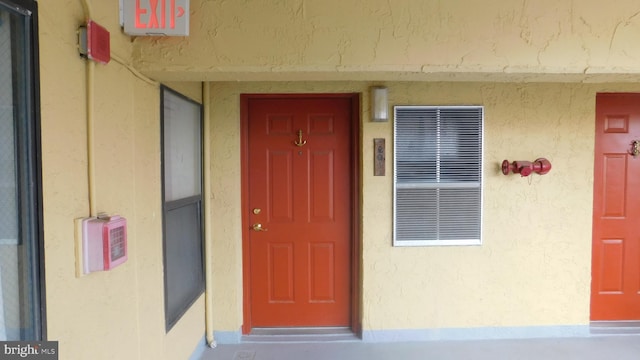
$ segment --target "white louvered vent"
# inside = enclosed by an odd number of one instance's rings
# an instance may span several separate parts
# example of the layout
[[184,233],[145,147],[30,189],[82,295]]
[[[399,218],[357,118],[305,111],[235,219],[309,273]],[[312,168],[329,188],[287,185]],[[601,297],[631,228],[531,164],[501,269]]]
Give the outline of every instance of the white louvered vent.
[[395,106],[394,113],[394,246],[453,245],[481,244],[483,106]]

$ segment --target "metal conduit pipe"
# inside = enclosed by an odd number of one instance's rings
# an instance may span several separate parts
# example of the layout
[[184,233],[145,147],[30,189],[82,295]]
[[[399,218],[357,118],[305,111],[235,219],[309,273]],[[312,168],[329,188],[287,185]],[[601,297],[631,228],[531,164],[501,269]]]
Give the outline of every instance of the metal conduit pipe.
[[[95,166],[94,143],[94,103],[95,105],[94,94],[95,62],[91,61],[86,61],[86,115],[87,137],[87,167],[88,189],[88,193],[89,213],[91,218],[97,216],[97,212],[95,188]],[[87,0],[81,0],[84,14],[87,21],[91,18],[91,8]]]
[[209,347],[214,348],[217,346],[213,332],[213,291],[212,268],[211,260],[213,253],[212,247],[211,204],[212,195],[210,187],[212,183],[211,178],[211,135],[210,112],[211,107],[210,100],[210,82],[202,82],[203,92],[203,96],[204,140],[204,191],[205,225],[204,229],[205,233],[205,317],[206,342]]

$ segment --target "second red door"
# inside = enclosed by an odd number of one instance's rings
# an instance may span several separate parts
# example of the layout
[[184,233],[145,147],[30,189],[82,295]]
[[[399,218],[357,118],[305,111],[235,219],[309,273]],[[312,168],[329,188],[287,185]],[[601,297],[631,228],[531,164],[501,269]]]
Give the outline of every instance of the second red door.
[[591,305],[591,320],[640,320],[640,226],[640,206],[637,201],[640,197],[640,94],[598,94],[596,101],[596,123],[593,230],[592,282]]

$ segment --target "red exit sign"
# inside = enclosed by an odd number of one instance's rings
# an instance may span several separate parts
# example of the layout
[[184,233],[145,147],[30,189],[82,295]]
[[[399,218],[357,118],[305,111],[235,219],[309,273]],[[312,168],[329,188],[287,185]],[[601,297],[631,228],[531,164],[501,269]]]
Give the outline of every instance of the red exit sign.
[[140,36],[149,35],[172,36],[189,36],[189,0],[123,0],[124,32],[129,35]]

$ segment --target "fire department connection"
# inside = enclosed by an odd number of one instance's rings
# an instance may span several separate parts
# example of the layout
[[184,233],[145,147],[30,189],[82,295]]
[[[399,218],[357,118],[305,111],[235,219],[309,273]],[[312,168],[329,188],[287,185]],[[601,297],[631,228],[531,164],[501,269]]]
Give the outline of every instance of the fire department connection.
[[510,163],[508,160],[504,160],[501,167],[503,175],[507,175],[511,172],[515,174],[517,173],[524,177],[528,176],[535,172],[540,175],[545,175],[551,170],[552,166],[549,160],[545,158],[539,158],[532,162],[528,161],[514,161]]

